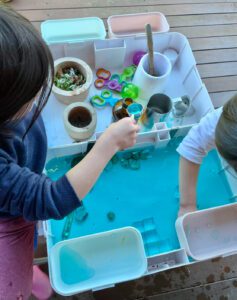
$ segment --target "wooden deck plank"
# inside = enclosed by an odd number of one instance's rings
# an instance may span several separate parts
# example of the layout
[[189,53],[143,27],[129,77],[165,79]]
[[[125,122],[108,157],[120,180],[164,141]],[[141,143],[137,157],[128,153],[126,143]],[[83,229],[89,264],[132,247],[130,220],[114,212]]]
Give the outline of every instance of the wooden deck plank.
[[[224,63],[211,64],[207,64],[199,65],[198,68],[200,74],[202,78],[215,77],[229,76],[236,75],[237,71],[237,62],[222,62]],[[237,83],[236,86],[237,88]]]
[[218,282],[201,286],[199,287],[190,288],[173,292],[158,295],[146,298],[149,300],[189,300],[193,299],[200,300],[209,300],[213,299],[224,300],[235,300],[237,299],[236,295],[237,291],[236,289],[237,285],[237,278],[234,278],[234,279],[223,281]]
[[213,103],[214,107],[219,107],[223,105],[225,103],[233,96],[237,93],[237,89],[236,91],[217,92],[211,93],[210,94],[211,99]]
[[237,77],[236,75],[234,76],[216,77],[211,78],[207,78],[203,79],[203,81],[205,84],[207,88],[210,93],[215,92],[219,92],[236,91],[237,89]]
[[[171,31],[179,32],[183,34],[187,37],[189,38],[206,37],[212,37],[229,36],[233,36],[237,35],[237,27],[232,24],[228,24],[224,25],[216,25],[196,26],[170,27]],[[236,20],[237,22],[237,17]]]
[[[190,4],[168,5],[157,5],[152,6],[148,5],[144,6],[126,6],[126,13],[137,13],[155,11],[160,11],[168,16],[171,15],[173,16],[184,15],[216,14],[227,13],[231,14],[237,12],[237,7],[236,3],[214,3],[210,5],[202,4],[196,4],[188,5]],[[111,13],[111,7],[89,7],[85,8],[75,7],[76,8],[49,9],[41,10],[43,9],[35,10],[22,10],[21,13],[31,21],[40,21],[48,19],[57,19],[62,17],[67,18],[86,17],[95,15],[101,18],[107,18]],[[113,14],[123,14],[125,8],[124,6],[120,7],[115,6],[117,7],[113,7]]]
[[237,61],[237,48],[232,48],[228,49],[220,49],[202,50],[198,50],[193,52],[197,63],[199,64],[212,63],[226,62],[233,61]]
[[224,0],[226,1],[220,0],[131,0],[119,0],[121,1],[113,0],[106,0],[102,1],[94,0],[87,1],[81,0],[59,0],[61,1],[55,0],[50,1],[46,0],[37,1],[21,0],[15,0],[13,4],[14,8],[19,11],[23,10],[36,9],[42,9],[77,8],[89,7],[93,8],[104,7],[112,7],[110,8],[119,7],[127,7],[147,6],[173,5],[181,5],[185,4],[189,5],[198,4],[205,4],[209,3],[213,4],[218,3],[228,3],[232,6],[233,1],[229,0]]
[[215,25],[236,24],[237,22],[237,15],[236,13],[226,14],[221,13],[217,14],[212,14],[192,15],[188,15],[184,16],[184,15],[173,16],[171,11],[170,14],[166,15],[169,23],[171,27],[186,26],[198,26]]
[[190,44],[192,48],[192,50],[202,50],[221,49],[225,49],[236,48],[237,46],[237,36],[223,36],[221,37],[209,37],[201,38],[189,39]]
[[[156,300],[155,296],[170,293],[174,293],[182,290],[209,285],[215,282],[222,282],[226,280],[236,280],[237,276],[237,270],[236,255],[232,255],[232,256],[205,261],[185,267],[177,268],[173,270],[169,270],[132,281],[119,284],[114,287],[116,288],[109,289],[102,291],[95,292],[94,295],[95,300],[127,300],[144,299],[148,300],[151,296],[151,300]],[[202,298],[197,300],[208,300],[204,298]],[[214,297],[211,299],[219,299]],[[173,300],[177,298],[169,298]],[[194,298],[190,298],[187,300],[191,300]],[[155,299],[152,299],[153,295]]]

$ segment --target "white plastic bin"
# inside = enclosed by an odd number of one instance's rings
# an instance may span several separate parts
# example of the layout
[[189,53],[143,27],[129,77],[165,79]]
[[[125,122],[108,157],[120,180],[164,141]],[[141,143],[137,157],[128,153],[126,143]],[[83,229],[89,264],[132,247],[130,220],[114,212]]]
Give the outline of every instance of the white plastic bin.
[[99,289],[103,287],[117,283],[122,282],[141,277],[147,271],[147,260],[141,235],[138,230],[132,227],[126,227],[114,230],[63,241],[56,244],[50,249],[49,256],[49,270],[51,283],[55,291],[62,295],[67,296],[93,289]]
[[188,264],[189,262],[187,255],[184,249],[179,249],[172,251],[160,254],[161,255],[152,256],[148,258],[148,272],[146,273],[150,274],[165,270],[166,269],[174,268]]
[[110,69],[114,69],[119,68],[117,69],[123,68],[126,51],[126,45],[124,40],[123,39],[119,39],[117,40],[99,40],[94,42],[95,67],[96,69],[101,68]]
[[72,43],[84,41],[86,40],[103,39],[106,37],[106,33],[103,21],[97,17],[91,17],[87,18],[64,19],[56,20],[50,20],[44,21],[41,25],[41,31],[43,39],[49,44],[58,43],[66,43],[64,42]]
[[180,244],[192,258],[198,261],[204,260],[220,256],[224,256],[232,253],[237,252],[237,203],[233,204],[218,207],[197,211],[186,214],[176,220],[176,227],[177,233]]
[[145,25],[149,23],[152,27],[153,33],[158,33],[165,32],[169,31],[169,25],[165,17],[162,13],[158,12],[150,12],[146,13],[130,14],[118,15],[114,15],[109,17],[107,21],[108,23],[108,33],[110,38],[118,38],[130,36],[135,35],[145,35]]

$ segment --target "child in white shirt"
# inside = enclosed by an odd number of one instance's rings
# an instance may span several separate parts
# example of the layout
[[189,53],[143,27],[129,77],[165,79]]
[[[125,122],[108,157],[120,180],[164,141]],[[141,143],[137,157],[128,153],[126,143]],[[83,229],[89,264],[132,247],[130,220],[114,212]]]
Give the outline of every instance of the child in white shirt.
[[216,148],[222,157],[237,171],[237,95],[234,95],[224,106],[213,111],[201,119],[200,123],[193,127],[177,149],[178,153],[181,155],[180,160],[179,176],[180,196],[180,205],[179,216],[191,211],[196,210],[196,187],[199,170],[203,159],[211,149]]

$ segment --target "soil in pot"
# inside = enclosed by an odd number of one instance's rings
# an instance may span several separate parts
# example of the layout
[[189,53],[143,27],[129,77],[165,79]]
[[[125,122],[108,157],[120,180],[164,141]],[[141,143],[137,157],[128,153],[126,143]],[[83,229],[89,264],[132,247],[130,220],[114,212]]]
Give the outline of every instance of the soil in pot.
[[72,126],[80,128],[83,128],[87,126],[92,122],[92,118],[91,114],[88,109],[87,109],[83,107],[76,107],[72,109],[69,114],[68,119],[69,122]]
[[86,81],[86,79],[84,75],[79,69],[79,68],[73,65],[69,65],[71,66],[60,67],[58,70],[54,79],[54,82],[55,86],[63,90],[68,91],[72,91],[82,86]]

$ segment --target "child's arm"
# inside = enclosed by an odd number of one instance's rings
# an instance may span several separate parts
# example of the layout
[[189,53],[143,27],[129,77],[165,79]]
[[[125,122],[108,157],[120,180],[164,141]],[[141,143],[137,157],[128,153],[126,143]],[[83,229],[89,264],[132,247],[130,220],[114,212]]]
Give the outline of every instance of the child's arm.
[[67,177],[75,192],[80,200],[82,200],[90,190],[94,184],[108,162],[118,150],[121,150],[130,147],[135,144],[136,134],[139,127],[135,124],[131,118],[124,118],[120,122],[112,124],[108,130],[101,136],[95,145],[85,158],[78,164],[67,173]]
[[135,143],[138,127],[130,118],[126,118],[110,126],[100,138],[88,155],[76,166],[70,171],[55,182],[43,174],[38,174],[25,167],[21,167],[7,153],[0,149],[0,211],[1,215],[21,216],[28,220],[61,219],[82,204],[79,198],[83,198],[93,185],[107,163],[118,150],[132,146]]
[[211,149],[215,148],[215,129],[220,116],[222,111],[222,108],[216,110],[211,112],[201,119],[200,123],[191,128],[188,134],[180,145],[177,150],[181,156],[180,161],[179,177],[180,191],[180,207],[179,216],[180,216],[187,212],[192,211],[196,209],[196,192],[197,180],[200,167],[203,159]]
[[200,165],[192,162],[188,160],[183,157],[180,157],[179,176],[180,201],[180,205],[179,216],[181,216],[186,213],[192,211],[196,210],[196,189],[197,181]]

